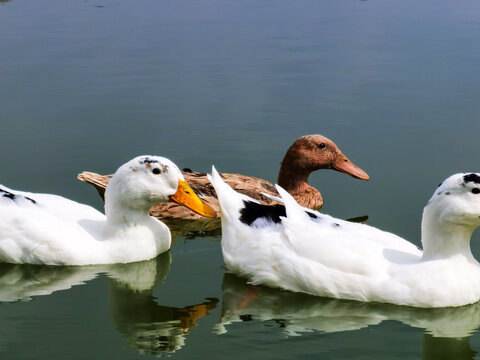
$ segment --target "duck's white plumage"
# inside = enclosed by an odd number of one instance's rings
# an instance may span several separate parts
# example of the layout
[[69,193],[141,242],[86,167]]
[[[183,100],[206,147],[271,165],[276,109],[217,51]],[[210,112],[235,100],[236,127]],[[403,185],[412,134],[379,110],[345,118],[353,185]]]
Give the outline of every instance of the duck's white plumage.
[[278,190],[286,206],[273,211],[234,191],[224,183],[213,167],[211,180],[217,192],[222,212],[222,248],[225,264],[230,271],[249,278],[251,282],[315,295],[364,301],[373,301],[421,307],[436,307],[459,306],[480,301],[480,266],[470,251],[470,238],[473,232],[480,224],[480,193],[480,174],[456,174],[444,181],[435,192],[424,210],[422,225],[422,236],[423,252],[411,243],[393,234],[362,224],[347,222],[300,207],[288,193],[278,186]]
[[119,168],[113,177],[106,191],[105,202],[105,215],[91,207],[56,195],[27,193],[0,187],[0,262],[61,265],[75,265],[125,263],[149,259],[169,249],[171,242],[171,235],[166,225],[149,215],[149,208],[157,203],[166,201],[175,194],[183,177],[177,166],[166,158],[154,156],[140,156],[128,162]]

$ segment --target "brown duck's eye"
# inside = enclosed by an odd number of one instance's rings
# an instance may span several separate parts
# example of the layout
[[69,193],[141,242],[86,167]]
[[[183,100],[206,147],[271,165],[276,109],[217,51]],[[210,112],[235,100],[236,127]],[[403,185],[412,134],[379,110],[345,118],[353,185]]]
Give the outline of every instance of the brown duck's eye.
[[474,194],[479,194],[480,192],[480,188],[474,188],[470,191]]
[[154,168],[152,171],[153,174],[160,174],[161,172],[159,168]]
[[318,148],[323,149],[327,146],[326,145],[325,143],[320,143],[319,145],[318,143]]

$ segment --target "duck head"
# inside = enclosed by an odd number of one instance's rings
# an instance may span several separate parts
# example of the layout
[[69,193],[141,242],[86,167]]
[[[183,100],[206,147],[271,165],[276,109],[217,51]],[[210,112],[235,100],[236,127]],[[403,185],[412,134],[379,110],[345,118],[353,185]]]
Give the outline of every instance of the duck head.
[[369,176],[362,169],[358,167],[345,156],[334,142],[327,138],[321,135],[307,135],[299,138],[290,146],[282,162],[282,167],[289,167],[302,170],[309,173],[316,170],[323,169],[333,169],[344,173],[359,179],[365,180],[369,180]]
[[451,256],[457,254],[462,254],[471,259],[470,240],[473,231],[480,226],[480,173],[459,173],[451,176],[441,183],[425,207],[423,212],[422,225],[422,243],[424,252],[423,258],[439,258]]
[[143,155],[135,158],[124,164],[115,172],[106,189],[105,196],[105,206],[106,212],[112,203],[115,206],[125,206],[132,209],[136,209],[140,210],[149,209],[154,205],[162,202],[173,201],[185,206],[201,215],[209,217],[215,217],[216,213],[211,207],[201,201],[195,193],[186,182],[180,170],[173,162],[166,158],[157,156],[151,156]]
[[440,184],[425,208],[424,213],[428,214],[437,218],[439,222],[452,225],[458,225],[477,228],[480,224],[480,173],[462,173],[453,175],[448,178]]

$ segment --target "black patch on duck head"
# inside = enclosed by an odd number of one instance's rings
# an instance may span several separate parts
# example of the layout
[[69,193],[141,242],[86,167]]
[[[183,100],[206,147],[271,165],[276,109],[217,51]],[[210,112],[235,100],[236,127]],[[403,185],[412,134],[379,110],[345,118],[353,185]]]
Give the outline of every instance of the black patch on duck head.
[[160,161],[153,159],[152,159],[149,157],[144,157],[144,158],[140,160],[140,164],[148,164],[157,163]]
[[[276,224],[281,222],[280,217],[286,217],[286,210],[284,205],[276,204],[278,205],[264,205],[256,203],[252,201],[248,201],[244,200],[245,207],[240,210],[240,221],[249,226],[256,220],[260,218],[264,218],[268,221],[270,221]],[[317,215],[308,211],[305,212],[312,218],[316,220]]]
[[466,175],[463,177],[464,183],[474,182],[475,183],[480,184],[480,176],[478,174],[472,173],[467,175]]
[[36,201],[33,199],[29,198],[29,197],[16,194],[13,193],[3,189],[0,189],[0,193],[2,193],[2,197],[8,198],[14,201],[15,201],[17,197],[20,197],[25,199],[33,203],[34,204],[36,204]]

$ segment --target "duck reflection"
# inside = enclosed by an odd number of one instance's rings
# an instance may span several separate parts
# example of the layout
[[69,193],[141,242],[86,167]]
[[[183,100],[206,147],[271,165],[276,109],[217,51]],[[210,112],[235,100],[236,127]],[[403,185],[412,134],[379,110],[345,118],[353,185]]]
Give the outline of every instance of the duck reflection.
[[180,219],[161,219],[169,228],[171,232],[172,236],[172,240],[176,240],[179,237],[183,237],[189,239],[193,239],[197,237],[213,237],[217,238],[221,237],[221,222],[220,218],[212,219],[205,218],[205,219],[192,220]]
[[299,293],[295,293],[266,287],[249,285],[242,279],[232,274],[225,274],[222,287],[223,293],[221,320],[216,326],[217,333],[226,333],[229,325],[236,322],[249,321],[265,321],[272,320],[277,321],[287,337],[313,331],[332,332],[355,330],[378,324],[387,320],[394,320],[413,327],[424,329],[423,348],[423,359],[474,359],[475,353],[470,346],[470,336],[480,327],[480,303],[454,308],[446,308],[426,309],[375,303],[364,303],[352,301],[321,298]]
[[188,333],[188,329],[197,326],[196,320],[206,315],[217,306],[218,299],[210,298],[203,303],[182,307],[162,306],[152,294],[155,287],[164,281],[170,269],[171,253],[167,252],[152,260],[137,263],[91,266],[71,267],[27,265],[0,264],[0,302],[27,301],[39,296],[52,294],[57,291],[66,290],[74,286],[84,284],[101,274],[106,274],[108,285],[108,299],[113,323],[122,336],[126,338],[129,343],[141,353],[157,354],[163,352],[171,352],[181,349],[185,344],[185,338]]
[[[183,307],[173,307],[160,305],[152,294],[154,286],[146,289],[140,290],[133,288],[127,283],[116,277],[111,277],[109,284],[109,302],[112,319],[118,331],[126,338],[128,342],[142,354],[158,354],[164,352],[173,352],[182,348],[185,344],[185,337],[188,333],[188,329],[197,326],[196,320],[209,314],[210,310],[216,308],[219,299],[209,298],[204,303]],[[163,281],[169,271],[170,263],[170,251],[157,258],[156,283]],[[144,273],[142,269],[129,269],[129,273],[138,274],[141,278]]]
[[88,281],[96,277],[99,271],[94,267],[64,267],[52,266],[30,265],[10,264],[0,263],[0,302],[28,301],[37,296],[48,295],[54,292],[68,289],[76,285],[84,284]]
[[106,274],[109,279],[115,280],[115,284],[129,289],[135,292],[150,290],[157,284],[165,279],[170,267],[171,256],[169,252],[161,257],[148,261],[126,264],[84,266],[54,266],[0,263],[0,302],[28,301],[37,296],[49,295],[57,291],[66,290],[74,286],[83,284],[95,278],[100,274]]

